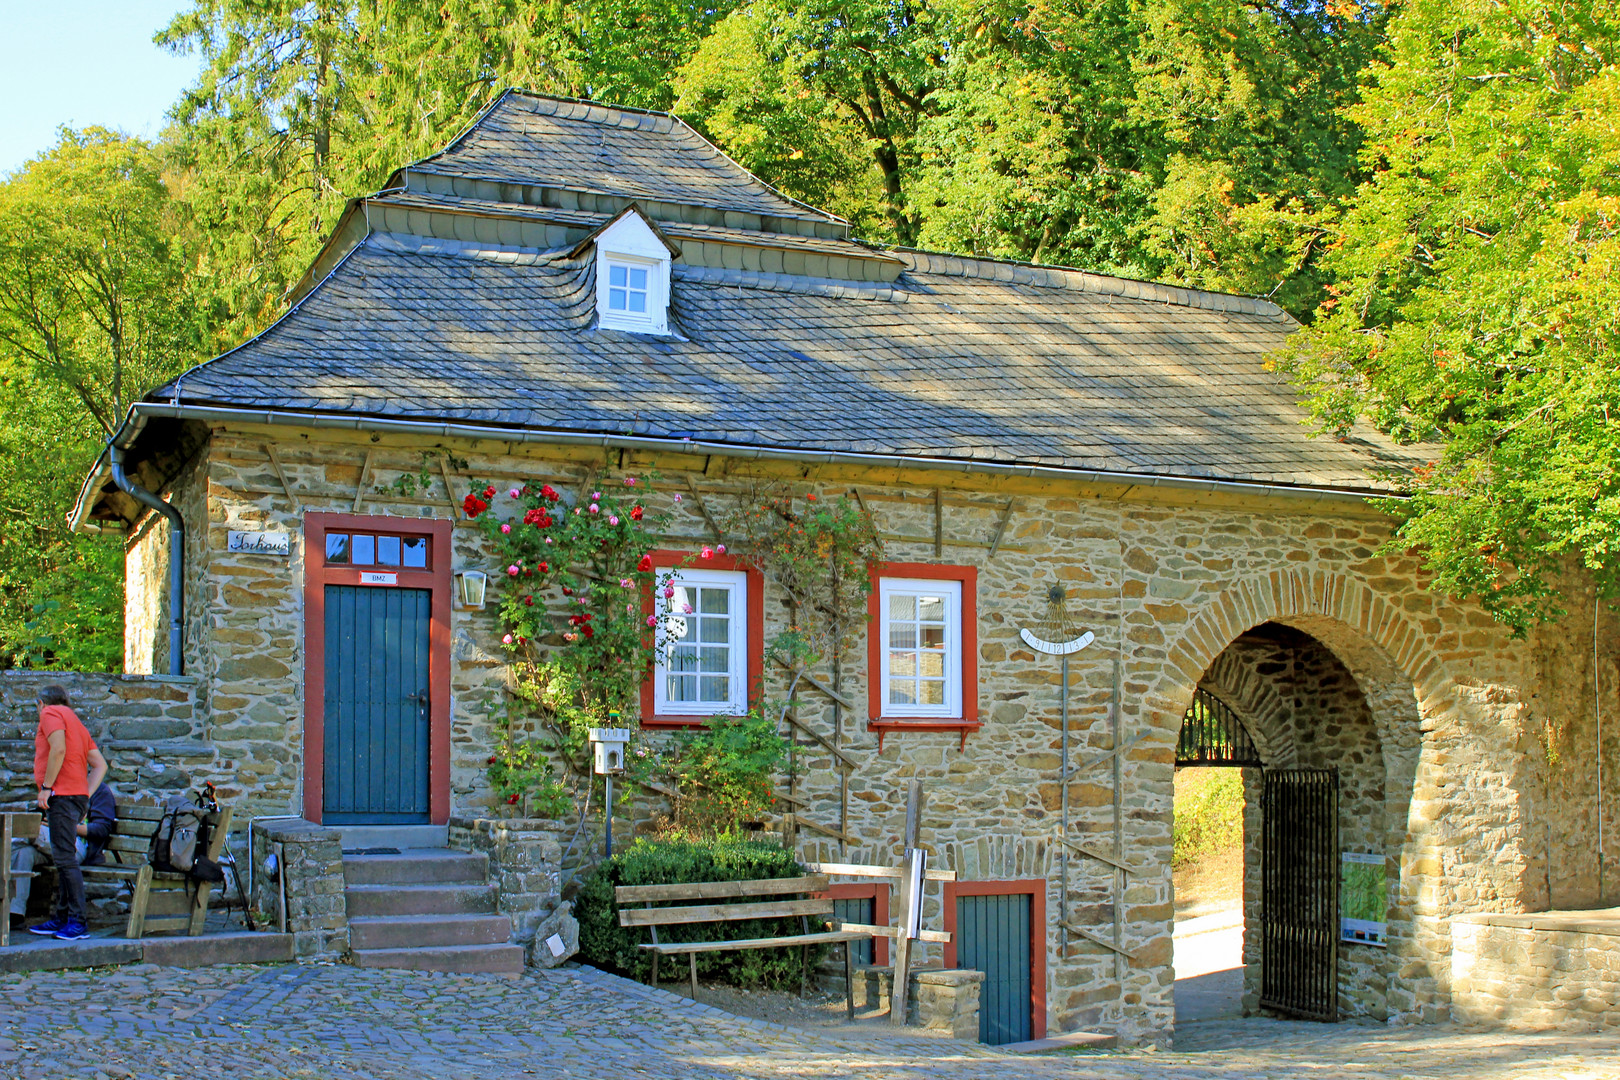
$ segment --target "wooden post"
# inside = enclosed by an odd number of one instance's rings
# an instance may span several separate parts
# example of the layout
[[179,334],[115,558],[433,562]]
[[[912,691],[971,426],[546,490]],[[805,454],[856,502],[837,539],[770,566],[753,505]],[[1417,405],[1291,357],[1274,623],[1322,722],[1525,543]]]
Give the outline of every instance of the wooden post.
[[891,1026],[901,1026],[905,1024],[909,983],[910,956],[912,935],[920,924],[920,919],[913,921],[910,913],[920,909],[923,874],[916,872],[916,865],[924,856],[917,846],[922,806],[922,787],[920,779],[912,779],[908,785],[903,872],[898,885],[898,915],[901,921],[894,943],[894,959],[890,1017]]

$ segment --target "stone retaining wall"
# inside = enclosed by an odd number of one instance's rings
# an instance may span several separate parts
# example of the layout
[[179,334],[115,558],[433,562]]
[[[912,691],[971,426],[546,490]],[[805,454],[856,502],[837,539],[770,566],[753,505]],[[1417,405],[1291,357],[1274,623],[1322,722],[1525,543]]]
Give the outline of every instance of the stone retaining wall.
[[570,832],[561,822],[545,819],[501,819],[452,817],[449,827],[449,846],[457,849],[487,854],[489,881],[497,890],[497,910],[513,919],[513,942],[527,945],[534,937],[535,928],[551,913],[560,899],[563,844]]
[[[984,973],[976,970],[926,968],[911,970],[905,1024],[947,1032],[954,1038],[978,1041],[980,1025],[980,1000]],[[856,969],[853,990],[854,1005],[857,1010],[886,1012],[890,1009],[894,977],[894,969],[869,967]]]
[[141,676],[96,673],[8,670],[0,673],[0,805],[32,801],[36,793],[33,776],[34,738],[38,723],[36,699],[43,686],[57,684],[66,689],[75,709],[109,762],[109,781],[123,797],[161,797],[198,787],[203,781],[223,779],[223,770],[211,742],[205,718],[196,705],[197,680],[189,677]]
[[1517,1028],[1556,1028],[1575,1031],[1620,1029],[1620,908],[1590,912],[1562,912],[1525,915],[1463,915],[1453,921],[1451,1016],[1460,1023],[1481,1023]]
[[[340,959],[350,951],[341,837],[337,831],[299,819],[255,822],[252,827],[254,858],[258,863],[253,872],[253,905],[269,927],[282,928],[293,937],[295,955],[299,960]],[[279,865],[277,877],[264,873],[265,858],[275,853]]]

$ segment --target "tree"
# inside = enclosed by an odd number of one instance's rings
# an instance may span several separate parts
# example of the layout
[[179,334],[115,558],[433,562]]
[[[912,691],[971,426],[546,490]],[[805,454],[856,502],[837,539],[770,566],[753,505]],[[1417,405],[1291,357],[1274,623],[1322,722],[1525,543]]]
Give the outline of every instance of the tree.
[[1620,225],[1620,85],[1615,4],[1416,0],[1391,23],[1388,55],[1352,116],[1367,132],[1362,161],[1371,174],[1333,230],[1328,269],[1340,279],[1281,363],[1311,392],[1315,415],[1327,430],[1344,430],[1359,417],[1432,450],[1433,461],[1402,481],[1412,495],[1393,545],[1420,549],[1439,589],[1474,596],[1517,631],[1560,612],[1559,576],[1578,560],[1614,596],[1620,540]]

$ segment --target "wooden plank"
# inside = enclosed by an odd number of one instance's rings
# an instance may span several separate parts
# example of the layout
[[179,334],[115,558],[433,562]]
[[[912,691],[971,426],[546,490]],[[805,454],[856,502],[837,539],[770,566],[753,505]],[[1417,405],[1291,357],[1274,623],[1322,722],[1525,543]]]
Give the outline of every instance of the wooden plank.
[[688,479],[687,488],[695,505],[718,543],[725,541],[726,535],[711,514],[694,484]]
[[452,511],[452,520],[457,522],[466,520],[464,514],[460,513],[460,504],[456,497],[455,488],[451,477],[448,456],[442,454],[439,459],[440,471],[446,490],[446,500]]
[[854,769],[858,767],[856,762],[836,746],[828,739],[796,718],[791,711],[784,713],[784,719],[795,729],[808,735],[824,748],[831,753],[848,768]]
[[144,830],[135,832],[117,831],[109,839],[106,849],[114,851],[144,853],[149,849],[152,835],[156,832],[157,827],[156,823],[136,823],[144,826]]
[[1128,951],[1115,945],[1111,942],[1087,929],[1070,922],[1060,924],[1065,928],[1110,951],[1134,963],[1136,962],[1136,957]]
[[988,557],[993,559],[1001,546],[1005,531],[1013,514],[1016,502],[1016,497],[1010,497],[1000,518],[991,542]]
[[290,502],[297,506],[297,500],[293,493],[292,487],[274,444],[267,443],[262,446]]
[[829,931],[780,937],[717,942],[641,944],[640,948],[663,955],[731,950],[750,950],[811,944],[864,940],[872,936],[863,932],[845,931]]
[[935,559],[943,558],[944,543],[943,530],[943,505],[941,489],[935,488],[933,492],[934,524],[934,532],[933,541]]
[[833,901],[829,899],[807,899],[746,903],[718,904],[640,909],[620,908],[619,917],[621,927],[681,925],[704,922],[718,922],[760,918],[794,917],[804,915],[832,915]]
[[[870,924],[846,922],[839,924],[841,929],[862,932],[876,937],[880,936],[895,939],[901,932],[900,928]],[[936,943],[948,943],[953,939],[949,933],[941,931],[920,930],[917,940]]]
[[128,802],[120,800],[115,803],[117,820],[121,827],[126,821],[135,820],[160,821],[164,813],[162,808],[151,804]]
[[150,897],[150,888],[152,880],[152,867],[146,866],[141,868],[134,884],[129,916],[126,927],[126,937],[133,940],[139,940],[144,932],[146,911]]
[[[803,680],[837,703],[851,710],[856,708],[855,702],[850,698],[834,690],[824,682],[809,672],[798,673]],[[777,662],[784,670],[794,671],[792,664],[778,655]]]
[[9,812],[0,815],[4,819],[8,833],[7,839],[34,839],[38,837],[41,824],[41,814],[29,812],[13,813]]
[[[818,873],[837,876],[876,877],[898,879],[904,874],[901,868],[882,867],[857,864],[827,863],[805,863],[806,868]],[[924,872],[927,881],[957,881],[956,871],[939,869],[929,869]]]
[[1136,874],[1135,870],[1118,861],[1091,848],[1068,839],[1062,835],[1054,834],[1054,839],[1081,854],[1109,865],[1128,874]]
[[853,844],[858,842],[854,837],[839,829],[819,823],[800,814],[794,814],[795,824],[810,829],[823,835],[829,836],[843,841],[847,844]]
[[829,883],[826,874],[816,874],[787,878],[713,882],[678,883],[642,886],[620,886],[615,888],[615,901],[619,904],[678,900],[723,899],[738,897],[819,892],[826,889]]
[[353,504],[352,512],[357,514],[361,511],[366,492],[366,484],[371,474],[374,450],[367,448]]

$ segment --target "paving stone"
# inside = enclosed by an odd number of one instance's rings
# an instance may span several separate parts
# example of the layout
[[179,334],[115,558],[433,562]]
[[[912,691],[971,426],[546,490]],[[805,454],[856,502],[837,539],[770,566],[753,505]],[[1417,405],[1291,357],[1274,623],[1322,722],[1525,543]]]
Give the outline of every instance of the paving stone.
[[33,1080],[106,1077],[157,1080],[190,1076],[350,1080],[496,1080],[541,1076],[588,1080],[750,1080],[775,1077],[860,1077],[865,1080],[1086,1078],[1092,1080],[1271,1080],[1345,1076],[1381,1080],[1504,1077],[1556,1080],[1620,1077],[1620,1049],[1602,1036],[1480,1031],[1449,1027],[1334,1026],[1255,1019],[1182,1025],[1174,1052],[1088,1051],[1016,1056],[988,1047],[875,1029],[869,1038],[791,1028],[728,1015],[582,966],[527,973],[521,978],[366,970],[340,965],[312,964],[182,970],[149,966],[0,976],[5,1011],[0,1030],[0,1077]]

